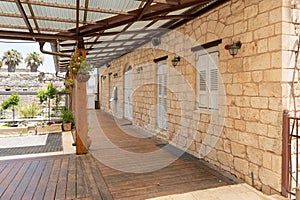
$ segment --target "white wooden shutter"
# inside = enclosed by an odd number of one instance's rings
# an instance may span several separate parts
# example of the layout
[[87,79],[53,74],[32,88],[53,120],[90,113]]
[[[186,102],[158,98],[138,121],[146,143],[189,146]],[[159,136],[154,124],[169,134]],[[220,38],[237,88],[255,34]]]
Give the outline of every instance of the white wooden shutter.
[[203,54],[198,57],[199,75],[199,82],[198,80],[199,88],[198,99],[199,103],[199,107],[204,108],[208,108],[209,104],[208,93],[208,77],[209,79],[208,70],[208,59],[206,55],[207,54]]
[[218,102],[219,84],[218,67],[217,68],[218,58],[218,52],[213,52],[208,55],[210,55],[209,68],[209,91],[210,103],[209,107],[212,109],[218,109]]
[[167,67],[165,63],[159,63],[158,66],[158,109],[157,120],[158,128],[166,130],[167,128],[167,77],[166,73],[167,71]]
[[219,87],[218,66],[218,52],[216,51],[212,51],[209,53],[205,52],[207,51],[203,51],[199,53],[199,54],[197,62],[197,66],[199,71],[197,83],[198,85],[198,105],[200,108],[213,109],[218,109],[218,101]]

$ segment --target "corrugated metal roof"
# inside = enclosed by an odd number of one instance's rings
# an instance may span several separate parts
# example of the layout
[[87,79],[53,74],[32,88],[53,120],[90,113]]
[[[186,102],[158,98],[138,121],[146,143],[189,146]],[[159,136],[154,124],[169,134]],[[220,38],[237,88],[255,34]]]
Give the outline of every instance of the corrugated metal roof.
[[[130,51],[139,46],[158,34],[164,34],[159,28],[174,28],[178,24],[195,17],[199,14],[208,6],[213,6],[228,0],[174,0],[170,1],[158,0],[81,0],[45,0],[41,1],[33,0],[0,0],[0,38],[31,40],[42,42],[51,42],[54,49],[60,55],[71,55],[77,45],[79,40],[83,40],[88,51],[88,59],[93,57],[93,62],[103,65],[113,59],[124,54],[124,50]],[[58,71],[60,60],[59,55],[56,64]],[[103,53],[104,51],[111,53]]]

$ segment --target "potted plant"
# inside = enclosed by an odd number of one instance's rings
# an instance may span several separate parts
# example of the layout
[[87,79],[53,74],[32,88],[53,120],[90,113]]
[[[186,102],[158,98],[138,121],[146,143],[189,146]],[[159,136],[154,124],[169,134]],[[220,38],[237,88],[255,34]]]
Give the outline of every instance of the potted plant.
[[80,82],[84,82],[88,81],[90,77],[90,73],[94,70],[90,63],[83,57],[81,56],[77,53],[75,53],[72,57],[70,63],[70,69],[69,69],[71,74],[73,74],[76,78],[76,80]]
[[73,113],[70,111],[65,107],[62,110],[62,118],[63,124],[62,122],[63,130],[66,131],[70,131],[72,127],[72,125],[74,121]]
[[16,65],[17,66],[18,66],[22,59],[23,59],[21,55],[17,50],[12,49],[10,50],[6,50],[8,51],[4,52],[4,55],[2,59],[8,67],[8,72],[15,72]]
[[31,72],[37,72],[38,67],[42,64],[43,64],[43,57],[39,54],[36,52],[31,52],[33,53],[29,53],[25,59],[25,64],[26,62],[28,67],[29,66],[31,70]]
[[80,67],[78,70],[76,78],[76,80],[80,82],[84,82],[88,81],[90,77],[90,73],[94,70],[91,65],[88,61],[85,60],[81,62]]

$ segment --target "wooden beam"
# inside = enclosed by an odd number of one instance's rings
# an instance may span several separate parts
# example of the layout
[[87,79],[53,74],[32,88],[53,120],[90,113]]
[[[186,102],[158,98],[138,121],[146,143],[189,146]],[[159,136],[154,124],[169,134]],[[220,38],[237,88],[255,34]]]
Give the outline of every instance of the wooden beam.
[[33,33],[33,29],[29,21],[22,5],[20,1],[21,0],[15,0],[16,6],[17,4],[18,9],[20,12],[25,23],[27,27],[29,32],[32,33]]
[[50,34],[34,33],[30,33],[11,31],[4,31],[0,30],[0,38],[9,38],[7,37],[14,38],[20,40],[26,40],[35,38],[40,41],[44,41],[49,42],[60,40],[75,40],[78,38],[75,36],[66,36]]
[[[116,43],[121,42],[142,41],[146,39],[144,38],[138,38],[134,39],[124,39],[112,41],[109,40],[93,42],[85,42],[85,45],[88,45],[103,44]],[[64,43],[62,44],[58,44],[63,47],[72,46],[76,45],[76,43]]]
[[165,16],[154,16],[147,18],[143,19],[144,21],[155,20],[165,20],[180,19],[192,19],[195,17],[191,15],[167,15]]

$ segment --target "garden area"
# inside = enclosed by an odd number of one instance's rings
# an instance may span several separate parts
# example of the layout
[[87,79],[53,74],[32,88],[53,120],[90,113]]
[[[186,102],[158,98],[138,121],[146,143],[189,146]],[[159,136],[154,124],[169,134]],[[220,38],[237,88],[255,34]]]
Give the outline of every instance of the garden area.
[[73,113],[69,109],[69,92],[67,89],[59,90],[54,87],[50,82],[45,89],[42,89],[37,92],[35,100],[29,103],[22,102],[19,94],[17,93],[12,94],[5,99],[1,104],[0,113],[0,137],[16,136],[23,135],[30,135],[62,132],[62,130],[66,131],[70,131],[74,126],[74,122]]

